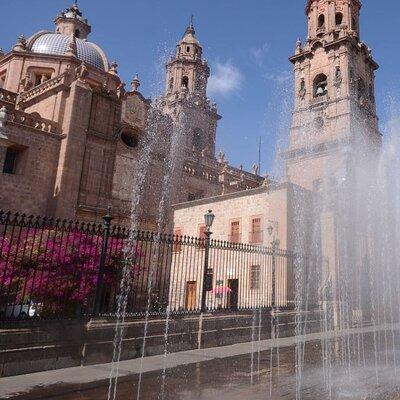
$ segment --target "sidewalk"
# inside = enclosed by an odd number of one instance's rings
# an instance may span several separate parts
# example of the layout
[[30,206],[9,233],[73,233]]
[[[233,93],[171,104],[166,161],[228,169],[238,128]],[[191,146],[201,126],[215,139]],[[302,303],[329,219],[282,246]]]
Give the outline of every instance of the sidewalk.
[[[329,332],[325,335],[318,333],[307,334],[299,337],[291,337],[250,342],[221,347],[193,350],[169,354],[165,357],[160,355],[123,361],[119,365],[119,377],[125,377],[131,375],[138,374],[141,369],[143,373],[162,370],[165,364],[167,369],[200,362],[249,354],[253,352],[264,351],[277,347],[290,347],[299,342],[307,342],[338,337],[348,334],[361,333],[367,333],[380,330],[393,329],[400,330],[400,323],[392,326],[384,325],[376,327],[369,326],[361,328],[345,330],[337,332]],[[20,394],[26,393],[38,387],[44,388],[56,385],[73,385],[105,382],[109,379],[112,366],[111,363],[62,369],[2,378],[0,380],[0,399],[7,399]]]

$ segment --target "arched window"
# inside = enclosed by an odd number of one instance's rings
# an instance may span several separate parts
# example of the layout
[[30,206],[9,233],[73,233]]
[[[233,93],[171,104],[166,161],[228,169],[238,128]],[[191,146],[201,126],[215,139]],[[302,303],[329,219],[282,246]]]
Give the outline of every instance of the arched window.
[[169,83],[169,90],[173,90],[174,84],[174,78],[170,78]]
[[366,94],[366,85],[364,81],[360,78],[358,81],[357,87],[358,93],[358,98],[361,102],[363,100],[367,97]]
[[138,138],[136,134],[129,132],[122,132],[121,135],[121,139],[124,144],[128,147],[130,148],[134,148],[138,146]]
[[314,80],[314,97],[317,97],[326,95],[328,92],[327,87],[328,85],[327,80],[327,76],[324,74],[318,74]]
[[338,26],[342,24],[343,22],[343,14],[341,12],[337,12],[339,13],[336,13],[335,18],[335,22],[336,26]]
[[320,14],[318,18],[318,28],[325,28],[325,16],[324,14]]
[[192,146],[195,150],[200,151],[202,150],[202,131],[199,129],[195,129],[193,133]]
[[80,38],[80,36],[81,34],[79,29],[76,29],[74,34],[76,38]]
[[189,86],[189,78],[187,76],[183,76],[182,79],[182,87],[188,88]]

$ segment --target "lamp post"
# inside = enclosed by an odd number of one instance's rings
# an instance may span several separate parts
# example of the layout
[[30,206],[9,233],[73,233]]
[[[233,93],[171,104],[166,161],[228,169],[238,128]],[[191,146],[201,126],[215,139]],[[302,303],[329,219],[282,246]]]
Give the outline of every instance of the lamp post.
[[103,227],[104,227],[102,244],[97,281],[96,289],[94,306],[93,311],[93,315],[96,316],[101,312],[101,305],[103,293],[105,267],[107,252],[108,242],[110,233],[111,221],[114,219],[111,215],[111,207],[108,207],[107,213],[103,218]]
[[208,284],[207,280],[209,263],[209,258],[210,238],[212,233],[211,228],[215,218],[215,216],[210,209],[204,216],[205,223],[206,227],[204,234],[205,234],[205,250],[204,261],[203,282],[201,302],[201,311],[202,313],[206,312],[206,299]]

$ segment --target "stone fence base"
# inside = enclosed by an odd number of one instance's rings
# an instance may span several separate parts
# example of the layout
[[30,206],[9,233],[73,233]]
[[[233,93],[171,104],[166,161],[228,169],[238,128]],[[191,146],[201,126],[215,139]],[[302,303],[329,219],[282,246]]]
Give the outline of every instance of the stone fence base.
[[[10,376],[55,369],[112,362],[115,319],[98,318],[89,320],[39,321],[31,321],[9,324],[0,328],[0,377]],[[258,311],[254,313],[250,311],[244,313],[211,315],[175,316],[169,319],[167,352],[174,352],[234,344],[260,339],[269,339],[274,331],[270,311],[263,311],[260,316]],[[145,320],[129,319],[124,324],[124,337],[122,345],[121,360],[134,359],[142,355]],[[164,354],[165,350],[166,319],[150,319],[148,323],[145,350],[145,356]],[[293,312],[283,312],[278,314],[279,337],[293,336],[295,328],[295,316]],[[319,331],[320,327],[318,314],[308,313],[306,333]]]

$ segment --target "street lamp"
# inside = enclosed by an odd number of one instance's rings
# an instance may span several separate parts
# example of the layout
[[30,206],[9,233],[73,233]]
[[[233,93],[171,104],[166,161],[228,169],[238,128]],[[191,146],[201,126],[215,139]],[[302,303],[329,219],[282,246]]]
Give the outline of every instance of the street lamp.
[[111,215],[111,208],[110,205],[107,209],[107,214],[103,218],[103,236],[99,267],[96,286],[95,298],[93,312],[93,316],[98,316],[101,311],[102,305],[103,292],[104,282],[105,266],[107,254],[108,242],[110,234],[111,223],[113,219]]
[[205,251],[204,260],[203,283],[202,291],[201,306],[201,312],[206,312],[206,298],[208,286],[208,272],[210,240],[211,233],[211,228],[215,218],[215,216],[212,212],[212,210],[210,210],[204,215],[204,219],[206,227],[205,232],[204,230],[205,240],[204,247]]
[[211,229],[213,222],[215,218],[215,216],[212,212],[212,210],[209,210],[204,216],[205,224],[208,230]]

